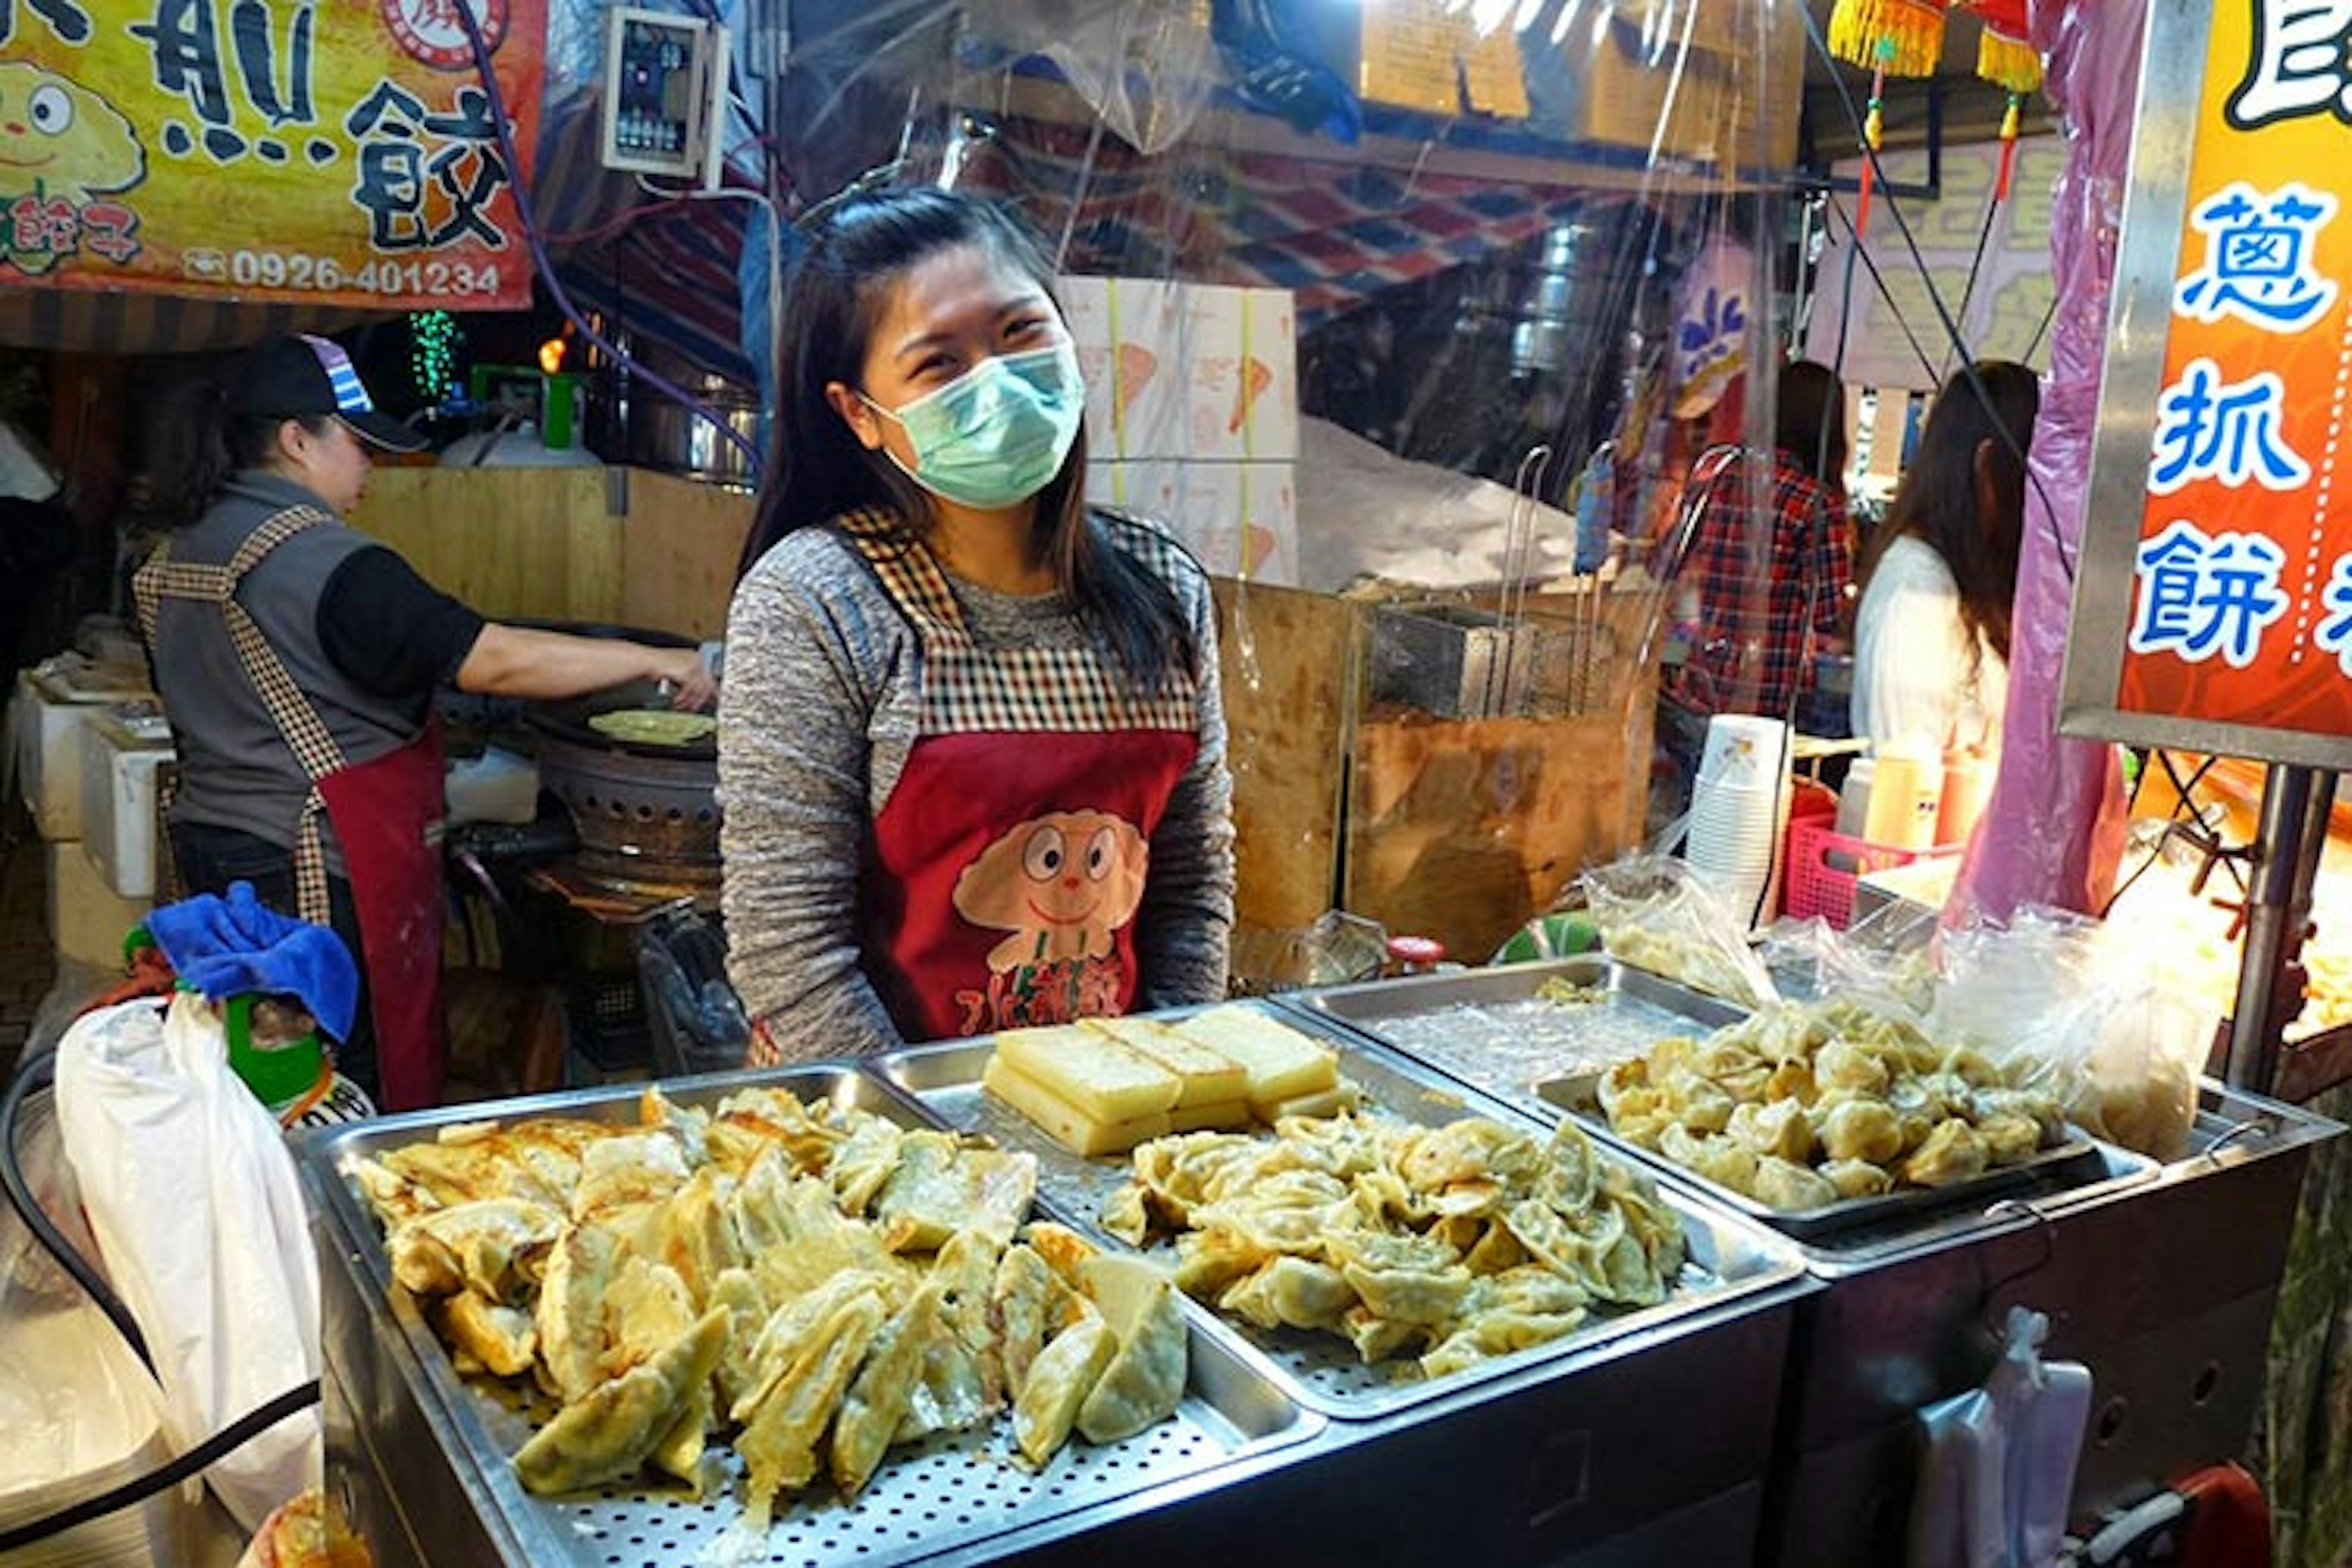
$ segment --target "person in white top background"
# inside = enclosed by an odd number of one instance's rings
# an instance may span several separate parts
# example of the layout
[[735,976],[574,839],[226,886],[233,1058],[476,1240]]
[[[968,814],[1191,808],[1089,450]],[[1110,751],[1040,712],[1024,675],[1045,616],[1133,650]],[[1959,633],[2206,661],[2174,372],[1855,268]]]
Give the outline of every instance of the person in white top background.
[[1895,743],[1997,755],[2005,700],[2011,620],[2021,541],[2026,456],[2038,407],[2038,380],[2030,368],[2005,361],[1981,361],[1953,374],[1937,395],[1914,456],[1885,519],[1865,544],[1862,560],[1851,714],[1853,733],[1880,752]]

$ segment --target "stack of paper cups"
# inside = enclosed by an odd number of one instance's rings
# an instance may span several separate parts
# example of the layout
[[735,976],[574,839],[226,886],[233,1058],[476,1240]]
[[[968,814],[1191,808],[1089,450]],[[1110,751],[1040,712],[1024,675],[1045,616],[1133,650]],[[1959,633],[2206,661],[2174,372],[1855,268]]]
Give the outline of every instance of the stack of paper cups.
[[1786,729],[1781,721],[1746,715],[1719,715],[1711,720],[1694,792],[1684,858],[1741,920],[1760,923],[1777,913],[1778,862],[1790,803],[1786,769]]

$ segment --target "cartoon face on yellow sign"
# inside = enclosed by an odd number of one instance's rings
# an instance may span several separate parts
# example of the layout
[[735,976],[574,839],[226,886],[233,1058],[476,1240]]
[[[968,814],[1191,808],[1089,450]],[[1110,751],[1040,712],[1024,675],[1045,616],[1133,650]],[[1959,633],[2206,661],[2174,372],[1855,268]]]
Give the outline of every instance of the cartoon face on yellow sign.
[[[145,177],[145,154],[130,120],[107,99],[70,79],[25,61],[0,62],[0,209],[19,230],[27,226],[16,210],[28,197],[39,209],[60,204],[69,218],[95,196],[131,189]],[[27,273],[46,272],[58,261],[62,247],[20,242],[5,247],[16,268]]]

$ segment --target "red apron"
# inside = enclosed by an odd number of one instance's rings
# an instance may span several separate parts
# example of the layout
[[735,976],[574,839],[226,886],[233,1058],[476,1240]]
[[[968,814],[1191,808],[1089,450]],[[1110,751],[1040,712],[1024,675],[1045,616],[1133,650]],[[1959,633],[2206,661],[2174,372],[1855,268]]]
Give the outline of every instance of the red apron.
[[[921,639],[919,733],[875,825],[858,905],[864,970],[908,1040],[952,1037],[1125,1011],[1135,999],[1138,980],[1133,923],[1150,873],[1150,847],[1176,786],[1198,753],[1198,698],[1189,678],[1171,692],[1139,698],[1115,660],[1093,647],[985,649],[971,638],[944,575],[928,552],[877,538],[866,519],[845,524]],[[1157,536],[1136,530],[1146,564],[1171,574],[1174,562],[1149,559]]]
[[173,562],[167,542],[136,574],[133,592],[152,647],[158,603],[165,596],[214,604],[221,609],[245,672],[312,785],[296,830],[293,853],[299,919],[331,928],[331,912],[319,816],[329,818],[341,847],[365,952],[367,988],[375,1035],[381,1109],[399,1111],[439,1103],[447,1056],[439,1000],[443,906],[439,836],[445,801],[441,747],[435,725],[384,756],[352,765],[278,654],[234,595],[243,576],[287,538],[332,519],[316,507],[291,507],[263,521],[224,566]]
[[368,999],[374,1029],[382,1109],[390,1112],[440,1104],[448,1051],[441,1005],[441,967],[445,903],[440,839],[445,806],[444,763],[437,725],[429,724],[415,740],[379,758],[323,775],[316,783],[342,852],[366,956]]

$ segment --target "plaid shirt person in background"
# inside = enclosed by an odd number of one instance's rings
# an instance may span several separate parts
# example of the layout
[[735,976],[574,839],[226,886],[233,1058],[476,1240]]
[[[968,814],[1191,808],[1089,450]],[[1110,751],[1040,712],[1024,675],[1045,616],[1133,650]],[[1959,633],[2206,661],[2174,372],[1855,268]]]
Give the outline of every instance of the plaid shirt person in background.
[[[1769,476],[1758,476],[1742,461],[1691,479],[1709,489],[1684,570],[1691,575],[1700,601],[1697,633],[1680,684],[1681,698],[1706,712],[1746,712],[1784,718],[1806,677],[1806,658],[1814,640],[1833,636],[1847,611],[1853,577],[1852,532],[1840,483],[1845,455],[1843,386],[1825,366],[1800,361],[1783,368],[1779,389],[1776,447]],[[1755,518],[1762,479],[1769,488],[1768,518]]]

